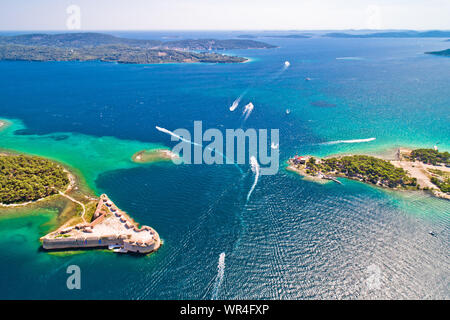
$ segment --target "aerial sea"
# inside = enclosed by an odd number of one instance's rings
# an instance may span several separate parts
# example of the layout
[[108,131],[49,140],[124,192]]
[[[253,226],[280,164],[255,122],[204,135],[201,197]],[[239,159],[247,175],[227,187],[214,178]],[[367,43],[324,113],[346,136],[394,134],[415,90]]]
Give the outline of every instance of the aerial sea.
[[[380,153],[400,147],[434,147],[450,152],[450,59],[422,53],[449,48],[444,39],[338,39],[314,37],[310,39],[257,38],[279,47],[265,50],[234,50],[226,53],[246,56],[252,61],[241,64],[190,64],[132,65],[92,62],[0,62],[0,118],[12,123],[0,132],[0,147],[43,156],[63,162],[76,170],[97,195],[104,193],[138,222],[155,228],[165,243],[156,253],[143,257],[117,254],[103,250],[50,253],[40,250],[39,238],[55,228],[58,212],[57,208],[21,209],[9,214],[0,213],[0,299],[208,299],[427,298],[450,299],[449,278],[450,202],[421,192],[390,191],[344,179],[343,184],[310,182],[285,169],[285,161],[294,154],[329,155],[339,153]],[[260,177],[248,201],[246,197],[255,180],[250,165],[240,165],[242,173],[231,165],[176,165],[171,163],[135,164],[130,157],[139,150],[175,146],[169,136],[155,129],[157,125],[170,130],[185,128],[192,132],[195,120],[201,120],[205,128],[280,129],[280,169],[277,175]],[[185,38],[229,38],[237,33],[127,32],[116,34],[128,37],[162,39],[178,36]],[[69,290],[66,286],[68,265],[78,265],[81,269],[81,290]],[[247,121],[242,123],[242,107],[251,101],[255,107]],[[244,92],[239,109],[230,113],[229,106]],[[283,71],[284,61],[291,65]]]

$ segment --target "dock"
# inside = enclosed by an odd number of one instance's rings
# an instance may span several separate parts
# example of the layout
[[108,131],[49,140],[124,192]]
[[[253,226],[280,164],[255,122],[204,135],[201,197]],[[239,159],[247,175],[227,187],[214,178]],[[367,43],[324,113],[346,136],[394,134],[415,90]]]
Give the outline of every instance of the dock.
[[323,178],[329,180],[330,180],[342,185],[342,182],[341,182],[335,178],[331,176],[325,175],[323,175]]

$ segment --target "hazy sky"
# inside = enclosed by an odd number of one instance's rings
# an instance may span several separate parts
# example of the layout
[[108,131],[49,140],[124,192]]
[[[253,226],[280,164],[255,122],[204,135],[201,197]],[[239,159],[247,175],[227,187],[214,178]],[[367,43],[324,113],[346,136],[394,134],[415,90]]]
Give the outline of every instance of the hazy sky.
[[443,29],[450,30],[450,0],[71,0],[0,0],[0,30],[62,30],[79,27],[83,30],[180,30],[184,29],[235,30],[260,30],[295,29],[299,30],[314,29]]

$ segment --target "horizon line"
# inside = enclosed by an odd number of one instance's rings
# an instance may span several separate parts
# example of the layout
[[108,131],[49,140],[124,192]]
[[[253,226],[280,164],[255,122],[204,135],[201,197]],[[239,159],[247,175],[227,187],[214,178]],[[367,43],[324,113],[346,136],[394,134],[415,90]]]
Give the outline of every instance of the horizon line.
[[370,29],[364,28],[358,29],[354,28],[344,29],[331,29],[325,28],[323,29],[69,29],[4,29],[0,29],[0,32],[14,32],[41,31],[64,32],[77,32],[110,31],[116,32],[119,31],[147,32],[151,31],[160,32],[200,31],[217,32],[301,32],[324,31],[367,31],[371,32],[386,31],[450,31],[450,29],[407,29],[409,28],[401,29]]

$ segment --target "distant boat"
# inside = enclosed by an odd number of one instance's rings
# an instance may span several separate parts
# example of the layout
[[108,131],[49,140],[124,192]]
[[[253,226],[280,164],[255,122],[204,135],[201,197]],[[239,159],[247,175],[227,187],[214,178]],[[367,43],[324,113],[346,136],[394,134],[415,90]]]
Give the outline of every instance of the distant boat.
[[307,77],[306,76],[305,81],[311,81],[311,78]]
[[239,99],[237,99],[237,100],[233,102],[232,106],[230,106],[229,110],[232,111],[233,111],[238,107],[239,103]]
[[290,109],[286,109],[286,111],[285,111],[288,116],[291,112],[291,110]]
[[429,234],[434,237],[436,237],[436,234],[432,231],[430,231]]

